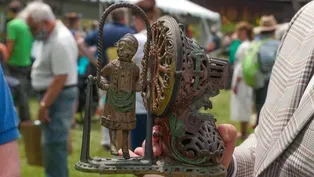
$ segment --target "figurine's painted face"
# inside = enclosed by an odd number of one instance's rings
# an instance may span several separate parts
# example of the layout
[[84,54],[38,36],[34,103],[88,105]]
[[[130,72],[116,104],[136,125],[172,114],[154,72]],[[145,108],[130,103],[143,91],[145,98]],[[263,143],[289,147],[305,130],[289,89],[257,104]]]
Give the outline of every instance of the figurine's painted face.
[[137,50],[138,49],[133,46],[134,44],[130,41],[125,40],[121,40],[118,42],[118,46],[117,53],[119,57],[119,60],[130,62],[131,62],[131,61]]

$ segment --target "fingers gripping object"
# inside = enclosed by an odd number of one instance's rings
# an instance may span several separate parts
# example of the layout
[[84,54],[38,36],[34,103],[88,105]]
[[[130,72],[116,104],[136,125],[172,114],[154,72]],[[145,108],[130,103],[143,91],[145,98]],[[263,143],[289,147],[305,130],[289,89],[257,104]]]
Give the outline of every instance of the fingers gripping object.
[[[147,37],[142,64],[143,69],[140,77],[141,89],[144,104],[147,110],[147,126],[145,150],[144,157],[130,157],[127,151],[127,139],[123,139],[122,147],[123,157],[109,158],[90,158],[89,152],[91,121],[90,101],[86,103],[86,114],[84,118],[84,123],[81,159],[76,165],[76,169],[84,172],[106,174],[159,174],[168,176],[175,175],[191,175],[216,177],[225,176],[226,171],[220,163],[224,152],[224,144],[215,124],[216,120],[213,115],[199,113],[200,108],[212,109],[212,102],[208,99],[219,94],[219,90],[224,88],[227,82],[228,75],[228,64],[226,60],[208,57],[204,49],[193,40],[186,37],[182,25],[178,24],[175,19],[169,16],[160,17],[151,27],[145,13],[135,5],[124,3],[118,3],[111,6],[104,12],[99,25],[98,57],[97,77],[89,76],[87,100],[93,95],[91,87],[96,83],[99,88],[108,90],[108,98],[102,118],[102,125],[108,127],[113,133],[122,129],[124,138],[128,136],[128,131],[135,127],[135,87],[138,76],[136,67],[129,57],[133,55],[136,42],[132,36],[123,37],[118,44],[118,59],[103,67],[103,37],[103,26],[106,18],[110,12],[118,8],[130,8],[138,12],[142,16],[147,28]],[[152,146],[157,144],[163,150],[160,157],[154,158]],[[101,76],[105,76],[110,75],[110,83],[102,82]],[[112,154],[117,154],[116,140],[111,148]],[[121,82],[125,84],[112,84]]]

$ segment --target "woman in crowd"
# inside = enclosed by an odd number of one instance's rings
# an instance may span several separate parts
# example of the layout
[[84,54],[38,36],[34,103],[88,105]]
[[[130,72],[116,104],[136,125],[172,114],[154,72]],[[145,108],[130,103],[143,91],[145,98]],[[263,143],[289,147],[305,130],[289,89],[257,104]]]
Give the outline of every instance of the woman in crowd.
[[[131,146],[133,151],[136,148],[141,146],[143,141],[145,140],[146,135],[146,131],[147,113],[142,100],[141,93],[137,91],[136,98],[136,112],[137,124],[135,129],[131,131]],[[141,64],[142,59],[144,55],[143,51],[147,38],[147,33],[146,29],[145,24],[140,15],[135,12],[133,12],[133,18],[134,26],[137,32],[138,32],[135,36],[138,41],[139,45],[137,52],[135,55],[133,59],[136,64],[140,66],[140,71],[142,71]],[[155,0],[140,0],[136,5],[140,7],[147,15],[151,24],[152,24],[158,19],[159,15],[159,11],[156,7],[156,3]]]
[[252,108],[253,104],[252,101],[252,97],[253,91],[251,87],[247,86],[242,77],[242,62],[244,59],[246,50],[248,49],[253,38],[252,30],[252,26],[245,22],[241,22],[237,27],[237,32],[238,40],[242,42],[237,49],[235,53],[235,57],[234,70],[232,80],[231,104],[231,119],[235,121],[240,121],[240,127],[241,133],[237,136],[244,139],[247,137],[247,129],[249,120],[252,113]]
[[234,66],[234,65],[236,61],[236,53],[238,48],[243,41],[247,40],[247,37],[245,27],[246,26],[248,25],[247,22],[239,22],[236,27],[236,31],[232,38],[233,39],[230,46],[229,51],[229,57],[230,71],[229,69],[230,76],[229,85],[228,83],[227,89],[230,89],[231,87],[231,82]]

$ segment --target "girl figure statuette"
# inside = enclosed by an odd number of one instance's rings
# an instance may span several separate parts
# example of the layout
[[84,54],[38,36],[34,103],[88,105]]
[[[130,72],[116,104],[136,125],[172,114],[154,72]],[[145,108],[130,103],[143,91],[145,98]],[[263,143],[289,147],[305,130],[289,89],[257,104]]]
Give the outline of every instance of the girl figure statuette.
[[122,147],[123,157],[126,159],[130,159],[128,143],[129,145],[129,132],[136,127],[135,105],[136,99],[136,86],[138,82],[139,78],[139,68],[132,60],[132,59],[136,52],[138,47],[138,42],[136,38],[131,34],[127,34],[119,40],[117,44],[117,50],[118,58],[114,60],[102,68],[101,75],[105,78],[109,76],[110,80],[109,84],[105,84],[103,89],[107,91],[107,99],[106,103],[104,107],[104,111],[101,122],[103,126],[107,127],[109,130],[110,138],[111,142],[110,149],[112,155],[119,155],[116,147],[117,143],[116,135],[118,130],[122,130]]

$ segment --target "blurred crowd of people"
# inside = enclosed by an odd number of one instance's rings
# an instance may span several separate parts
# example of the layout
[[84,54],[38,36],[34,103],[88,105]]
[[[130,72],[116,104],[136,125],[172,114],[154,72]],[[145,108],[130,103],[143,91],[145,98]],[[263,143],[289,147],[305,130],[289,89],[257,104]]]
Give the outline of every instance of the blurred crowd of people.
[[[230,45],[229,50],[229,62],[231,66],[230,73],[230,84],[229,89],[231,89],[231,100],[230,104],[231,110],[230,109],[231,120],[238,121],[240,122],[240,132],[238,133],[238,137],[244,139],[248,136],[248,126],[251,118],[255,118],[252,128],[256,127],[259,122],[259,116],[266,99],[269,82],[272,69],[275,62],[277,51],[279,47],[281,39],[288,28],[288,24],[278,24],[273,15],[267,15],[261,17],[259,26],[253,28],[253,26],[247,22],[241,22],[237,24],[235,32],[231,38],[232,40],[228,37]],[[245,79],[244,75],[247,69],[253,69],[251,68],[243,68],[247,67],[245,62],[249,60],[254,60],[256,57],[256,69],[260,74],[261,77],[256,76],[256,85],[250,85]]]
[[[253,122],[252,128],[257,127],[259,120],[259,114],[266,98],[268,85],[271,73],[276,57],[277,50],[279,47],[280,42],[289,26],[289,23],[278,24],[274,16],[270,15],[261,16],[259,26],[255,27],[251,24],[245,21],[239,22],[236,26],[234,31],[230,31],[222,34],[214,24],[210,30],[211,37],[209,39],[207,51],[210,56],[228,56],[229,66],[230,64],[229,77],[229,83],[226,90],[231,90],[230,113],[231,120],[239,121],[241,129],[238,135],[239,138],[244,139],[248,136],[248,128],[249,122]],[[260,66],[259,71],[262,73],[257,82],[259,82],[260,86],[251,86],[247,84],[243,76],[243,66],[245,59],[252,55],[252,50],[256,50],[257,60]]]

